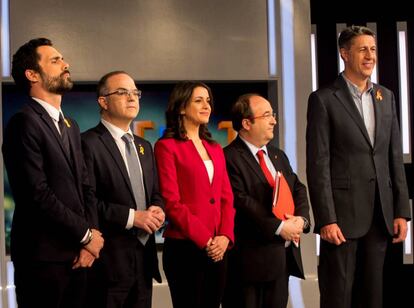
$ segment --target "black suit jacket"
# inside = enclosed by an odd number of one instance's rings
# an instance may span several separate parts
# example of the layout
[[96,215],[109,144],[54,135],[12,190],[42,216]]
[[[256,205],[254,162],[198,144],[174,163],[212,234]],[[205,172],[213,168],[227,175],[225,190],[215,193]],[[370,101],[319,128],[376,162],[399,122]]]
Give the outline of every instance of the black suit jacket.
[[[128,173],[120,152],[111,134],[101,122],[95,127],[82,134],[82,144],[91,183],[95,190],[99,203],[98,211],[100,228],[105,239],[105,245],[101,253],[101,257],[98,261],[102,266],[107,278],[114,281],[128,279],[137,274],[133,271],[134,265],[134,255],[137,245],[141,245],[136,236],[137,228],[126,229],[129,210],[136,208],[132,189]],[[135,145],[137,149],[143,173],[147,205],[157,205],[163,208],[163,202],[159,191],[158,177],[152,148],[149,142],[137,136],[134,136]],[[145,265],[147,277],[161,281],[158,265],[154,234],[145,245]],[[142,147],[143,151],[138,150]]]
[[[272,214],[272,204],[273,190],[268,183],[257,161],[245,143],[238,137],[224,149],[227,164],[227,168],[234,195],[234,206],[236,210],[235,225],[235,245],[233,254],[240,267],[240,272],[244,281],[257,282],[274,280],[283,271],[288,267],[289,273],[304,279],[300,250],[293,245],[288,248],[292,250],[293,258],[287,258],[288,265],[282,263],[280,256],[286,253],[285,242],[280,236],[276,236],[275,233],[281,222]],[[288,160],[284,152],[270,145],[267,145],[269,156],[276,170],[282,172],[286,179],[292,192],[295,205],[295,215],[304,217],[310,221],[306,187],[301,183],[296,175],[292,170]]]
[[34,100],[29,99],[26,105],[10,119],[5,131],[3,147],[4,160],[15,203],[15,208],[11,233],[11,257],[13,261],[50,261],[54,262],[67,261],[73,261],[80,249],[80,243],[90,225],[95,227],[95,223],[87,223],[87,217],[94,219],[94,205],[81,150],[80,133],[77,124],[72,119],[67,119],[71,126],[67,128],[72,154],[73,166],[64,150],[60,135],[52,119],[44,108]]
[[345,237],[356,238],[363,236],[368,232],[373,217],[376,189],[378,185],[380,203],[388,231],[392,236],[393,232],[393,219],[399,217],[410,218],[407,187],[402,156],[402,149],[394,96],[390,90],[375,84],[372,92],[374,105],[376,129],[374,146],[371,145],[364,122],[352,98],[346,83],[341,75],[334,83],[311,94],[309,98],[308,111],[308,120],[306,136],[307,144],[307,176],[311,202],[315,220],[315,231],[318,232],[322,226],[337,222]]

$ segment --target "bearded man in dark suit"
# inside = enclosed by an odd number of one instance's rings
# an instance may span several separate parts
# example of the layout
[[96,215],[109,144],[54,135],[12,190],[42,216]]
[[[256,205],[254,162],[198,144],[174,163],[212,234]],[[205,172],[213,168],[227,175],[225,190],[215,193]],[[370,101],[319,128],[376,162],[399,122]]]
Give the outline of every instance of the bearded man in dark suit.
[[103,238],[97,229],[96,204],[88,178],[82,154],[79,128],[74,120],[64,117],[61,108],[62,95],[72,88],[69,65],[48,39],[41,38],[32,40],[20,47],[13,57],[12,74],[17,86],[21,87],[28,95],[26,103],[22,109],[11,118],[5,131],[3,147],[4,160],[15,203],[15,208],[11,232],[11,256],[15,271],[14,275],[18,308],[33,307],[57,308],[62,307],[83,307],[84,292],[86,280],[84,267],[90,267],[103,246]]

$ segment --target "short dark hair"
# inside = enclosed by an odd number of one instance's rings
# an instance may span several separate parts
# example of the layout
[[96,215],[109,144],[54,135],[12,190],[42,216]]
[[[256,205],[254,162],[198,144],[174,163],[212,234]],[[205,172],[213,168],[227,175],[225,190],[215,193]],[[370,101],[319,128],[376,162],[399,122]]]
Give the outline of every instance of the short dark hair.
[[348,27],[341,32],[338,39],[338,45],[340,49],[342,48],[349,49],[351,46],[352,42],[355,37],[363,35],[367,35],[371,36],[375,38],[376,37],[375,32],[368,28],[363,26],[353,26],[355,25]]
[[[188,139],[186,130],[184,126],[183,119],[181,112],[189,103],[194,89],[198,87],[205,88],[209,93],[211,110],[213,110],[213,98],[211,90],[206,84],[196,81],[182,81],[175,85],[170,95],[166,113],[166,129],[163,134],[162,138],[174,138],[180,140],[186,140]],[[200,125],[199,134],[200,138],[212,143],[216,142],[212,138],[211,133],[208,131],[207,124]]]
[[231,110],[233,129],[238,132],[243,128],[242,123],[243,119],[250,119],[254,124],[253,113],[250,106],[250,98],[254,96],[260,96],[259,94],[253,93],[246,93],[248,94],[241,95],[232,106],[232,112]]
[[121,70],[116,70],[118,71],[112,71],[108,73],[101,77],[99,81],[98,81],[96,93],[98,98],[101,96],[105,95],[108,91],[107,85],[107,81],[110,77],[121,74],[130,75],[126,72]]
[[31,86],[31,82],[26,78],[25,71],[28,70],[32,70],[41,73],[41,68],[39,64],[40,56],[38,52],[37,53],[37,48],[41,46],[52,46],[51,40],[44,38],[37,38],[33,39],[21,46],[13,56],[12,65],[12,76],[17,86],[24,90],[27,93],[29,93]]

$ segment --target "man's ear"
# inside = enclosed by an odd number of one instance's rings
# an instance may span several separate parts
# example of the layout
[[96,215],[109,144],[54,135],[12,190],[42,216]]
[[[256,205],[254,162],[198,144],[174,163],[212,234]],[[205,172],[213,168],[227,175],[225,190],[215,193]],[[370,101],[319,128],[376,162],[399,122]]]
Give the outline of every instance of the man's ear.
[[108,103],[105,97],[101,96],[98,99],[98,103],[101,109],[103,110],[107,110],[108,108]]
[[180,113],[180,115],[185,115],[185,110],[181,110]]
[[246,131],[250,130],[251,124],[250,120],[248,119],[243,119],[241,124],[242,124],[243,129],[248,130]]
[[348,50],[344,48],[340,48],[339,53],[340,51],[340,55],[344,62],[348,62],[349,54]]
[[29,69],[25,70],[25,75],[28,80],[34,83],[39,81],[40,75],[39,73],[33,70]]

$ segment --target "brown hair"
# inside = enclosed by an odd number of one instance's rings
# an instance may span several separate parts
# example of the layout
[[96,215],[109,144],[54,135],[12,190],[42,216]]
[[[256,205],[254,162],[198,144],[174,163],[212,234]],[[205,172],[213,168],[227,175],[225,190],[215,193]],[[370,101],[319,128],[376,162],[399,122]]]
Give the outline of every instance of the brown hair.
[[[180,140],[186,140],[188,139],[186,130],[184,126],[183,119],[181,112],[189,103],[194,89],[201,86],[207,90],[210,98],[210,106],[213,111],[213,99],[211,89],[204,83],[196,81],[182,81],[175,86],[170,95],[168,105],[166,112],[166,129],[163,134],[162,138],[174,138]],[[200,125],[199,134],[200,138],[210,142],[215,142],[212,138],[211,133],[208,131],[207,124]]]

